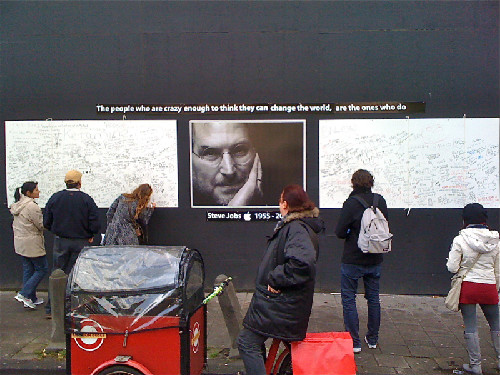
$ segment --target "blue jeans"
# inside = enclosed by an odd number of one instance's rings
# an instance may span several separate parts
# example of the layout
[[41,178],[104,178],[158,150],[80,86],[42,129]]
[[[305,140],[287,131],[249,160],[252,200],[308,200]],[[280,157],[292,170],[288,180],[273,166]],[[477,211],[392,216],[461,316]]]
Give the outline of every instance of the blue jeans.
[[361,342],[359,336],[359,320],[356,305],[356,296],[358,285],[358,279],[363,278],[365,292],[364,296],[367,301],[368,311],[368,318],[366,338],[370,344],[376,344],[378,340],[381,313],[379,293],[379,284],[381,272],[381,265],[371,266],[366,266],[347,264],[341,264],[341,294],[343,309],[344,325],[346,330],[351,334],[353,341],[353,347],[357,348],[361,348]]
[[23,272],[23,287],[20,292],[21,295],[35,302],[37,300],[36,293],[36,289],[43,278],[47,275],[48,271],[48,263],[47,258],[44,254],[44,256],[32,258],[22,256]]

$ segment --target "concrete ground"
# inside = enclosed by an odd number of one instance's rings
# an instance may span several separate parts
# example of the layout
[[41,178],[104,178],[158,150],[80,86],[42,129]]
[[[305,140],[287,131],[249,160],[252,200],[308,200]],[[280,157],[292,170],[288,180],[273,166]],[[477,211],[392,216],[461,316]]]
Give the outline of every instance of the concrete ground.
[[[461,314],[452,312],[444,308],[444,297],[420,296],[382,295],[382,323],[378,348],[370,349],[363,345],[361,354],[356,354],[357,374],[401,374],[414,375],[458,373],[467,357],[467,353],[464,344]],[[52,321],[45,319],[43,307],[33,311],[23,308],[22,304],[14,300],[15,291],[1,291],[0,296],[0,374],[27,374],[36,373],[65,374],[65,366],[64,353],[45,356],[43,350],[49,345],[52,329]],[[234,374],[244,370],[242,360],[229,357],[230,340],[218,302],[216,298],[208,303],[208,340],[207,367],[203,374]],[[314,300],[314,304],[309,326],[309,332],[336,331],[343,331],[342,310],[340,295],[317,293]],[[489,335],[489,327],[479,311],[479,329],[483,359],[483,373],[488,374],[498,374],[494,352]],[[358,310],[360,314],[360,336],[365,333],[367,310],[364,298],[358,295]],[[243,311],[247,309],[252,293],[238,293],[238,299]],[[46,293],[40,293],[39,297],[46,298]]]

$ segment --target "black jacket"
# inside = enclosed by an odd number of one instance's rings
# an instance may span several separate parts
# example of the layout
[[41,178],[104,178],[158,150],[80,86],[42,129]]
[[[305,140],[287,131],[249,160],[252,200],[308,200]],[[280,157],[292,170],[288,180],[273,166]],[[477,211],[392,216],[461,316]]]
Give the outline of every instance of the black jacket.
[[[366,254],[361,251],[357,244],[361,223],[361,218],[365,209],[362,204],[353,197],[353,195],[360,195],[369,205],[373,205],[373,199],[374,195],[370,189],[354,189],[351,193],[343,205],[338,223],[335,232],[338,238],[345,239],[344,249],[341,262],[345,264],[364,265],[364,266],[377,265],[383,262],[383,254]],[[378,207],[384,215],[388,221],[388,211],[386,201],[381,195],[378,202]]]
[[[242,324],[248,329],[269,337],[279,338],[288,341],[299,341],[305,338],[313,301],[316,272],[316,262],[319,250],[317,233],[324,229],[324,223],[319,217],[319,211],[316,207],[315,210],[292,213],[286,216],[283,222],[278,225],[273,234],[269,239],[267,248],[258,270],[256,281],[256,288],[248,311]],[[268,285],[281,292],[278,294],[271,293],[267,289]]]
[[45,206],[43,223],[46,228],[56,235],[64,238],[79,239],[89,239],[100,232],[100,225],[98,213],[98,209],[93,199],[87,194],[75,189],[60,191],[52,195]]

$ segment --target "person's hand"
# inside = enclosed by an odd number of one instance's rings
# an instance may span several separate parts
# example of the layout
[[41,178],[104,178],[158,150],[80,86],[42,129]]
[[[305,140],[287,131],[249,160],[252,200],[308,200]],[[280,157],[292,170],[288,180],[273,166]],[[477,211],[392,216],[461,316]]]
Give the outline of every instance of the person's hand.
[[93,237],[89,238],[88,241],[89,243],[93,243],[94,239]]
[[269,285],[268,286],[268,291],[275,294],[279,294],[281,292],[278,290],[276,290]]
[[260,160],[258,153],[255,156],[252,168],[249,175],[248,179],[228,204],[228,206],[245,206],[249,204],[256,197],[262,197],[262,168]]

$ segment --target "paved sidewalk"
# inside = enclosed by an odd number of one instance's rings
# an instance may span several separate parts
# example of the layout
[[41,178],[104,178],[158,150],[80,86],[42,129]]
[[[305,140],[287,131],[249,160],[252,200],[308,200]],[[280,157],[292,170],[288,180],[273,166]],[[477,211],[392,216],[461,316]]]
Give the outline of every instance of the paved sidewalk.
[[[454,370],[460,369],[467,357],[464,344],[462,320],[460,314],[451,312],[444,307],[444,298],[390,295],[382,295],[381,299],[382,305],[382,323],[378,349],[369,349],[364,344],[361,353],[355,356],[359,374],[406,374],[410,375],[441,374],[453,374]],[[30,374],[46,368],[48,374],[65,374],[65,360],[52,357],[43,357],[43,349],[49,344],[51,332],[51,321],[46,319],[42,307],[34,311],[23,308],[22,304],[14,300],[14,292],[1,291],[0,296],[0,374]],[[243,370],[242,360],[227,358],[229,338],[217,300],[213,299],[208,306],[208,364],[205,374],[233,374]],[[309,328],[310,332],[333,331],[343,331],[341,295],[316,293]],[[479,313],[479,328],[483,358],[483,373],[488,374],[498,374],[488,326],[483,316]],[[365,333],[367,313],[365,299],[359,294],[358,299],[358,309],[360,313],[360,336]],[[243,310],[245,311],[251,298],[251,293],[237,293]],[[40,293],[39,297],[46,298],[46,293]]]

